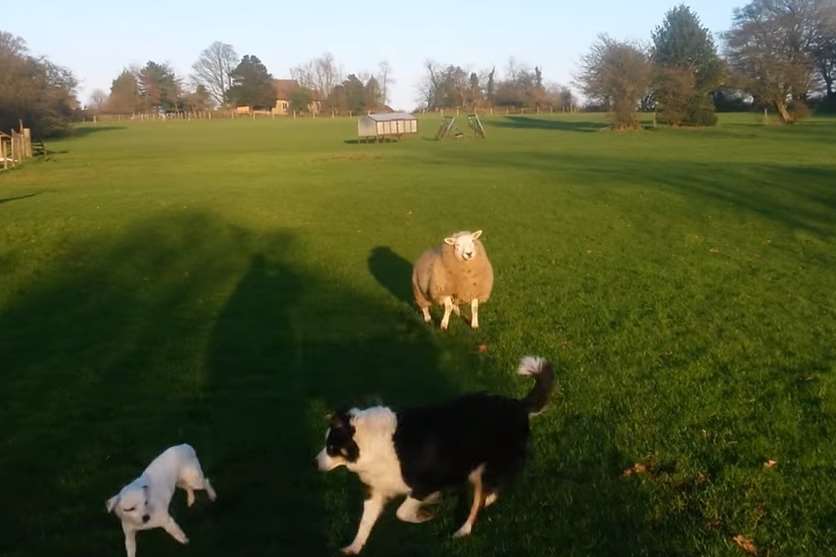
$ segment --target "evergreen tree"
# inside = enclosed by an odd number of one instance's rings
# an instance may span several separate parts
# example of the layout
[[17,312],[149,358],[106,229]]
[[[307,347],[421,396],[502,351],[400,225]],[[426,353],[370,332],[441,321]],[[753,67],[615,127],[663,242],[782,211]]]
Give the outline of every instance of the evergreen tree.
[[253,55],[245,55],[239,64],[231,74],[233,84],[228,93],[228,97],[233,104],[241,106],[250,106],[257,109],[269,109],[275,106],[276,94],[273,82],[273,78],[259,58]]

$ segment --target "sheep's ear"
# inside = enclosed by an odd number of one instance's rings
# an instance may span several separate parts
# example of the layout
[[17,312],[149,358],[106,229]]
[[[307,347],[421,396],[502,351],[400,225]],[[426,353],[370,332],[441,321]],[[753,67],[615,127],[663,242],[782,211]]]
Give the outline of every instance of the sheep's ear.
[[119,495],[115,495],[107,500],[106,503],[106,508],[108,513],[114,512],[113,511],[119,499]]
[[482,234],[482,230],[478,230],[473,233],[472,234],[472,239],[478,239]]
[[455,238],[451,237],[448,237],[444,239],[444,241],[445,243],[452,246],[455,245],[456,241]]

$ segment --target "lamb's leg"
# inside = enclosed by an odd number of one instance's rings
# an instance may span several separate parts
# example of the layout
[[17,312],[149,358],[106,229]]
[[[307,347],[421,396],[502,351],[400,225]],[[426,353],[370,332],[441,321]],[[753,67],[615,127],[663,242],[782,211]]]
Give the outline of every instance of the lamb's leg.
[[130,528],[123,523],[123,529],[125,540],[125,545],[126,549],[127,557],[135,557],[136,553],[136,532],[134,529]]
[[211,484],[209,478],[204,478],[203,483],[203,489],[207,492],[208,496],[211,501],[216,501],[217,497],[216,493]]
[[177,541],[182,544],[188,544],[189,542],[188,538],[178,524],[174,521],[173,517],[169,516],[167,520],[163,524],[163,528]]
[[190,507],[194,504],[195,500],[194,490],[189,486],[186,486],[185,489],[187,493],[187,506]]
[[381,512],[385,504],[386,500],[382,495],[376,493],[372,493],[370,498],[364,501],[364,508],[360,523],[354,541],[348,546],[341,549],[343,553],[349,555],[354,555],[359,553],[365,544],[371,531]]
[[479,327],[478,318],[478,306],[479,304],[478,299],[474,298],[471,302],[471,327],[475,329]]
[[429,307],[422,307],[421,310],[422,310],[424,322],[429,323],[432,321]]
[[448,297],[443,298],[444,310],[444,314],[439,327],[443,330],[447,330],[448,328],[449,321],[453,306],[452,298],[448,296]]
[[463,537],[470,534],[480,509],[484,502],[484,496],[482,482],[482,473],[485,466],[480,466],[469,475],[469,479],[472,484],[474,489],[472,506],[466,521],[453,536],[455,538]]

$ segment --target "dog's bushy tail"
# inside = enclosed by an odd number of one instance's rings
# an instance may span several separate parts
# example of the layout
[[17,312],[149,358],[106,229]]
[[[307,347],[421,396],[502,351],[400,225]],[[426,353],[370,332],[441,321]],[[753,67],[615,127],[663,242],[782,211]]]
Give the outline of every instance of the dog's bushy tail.
[[543,411],[549,399],[554,386],[554,373],[553,364],[544,358],[533,356],[526,356],[521,359],[517,372],[520,375],[535,377],[535,385],[525,398],[521,400],[522,404],[530,415],[535,415]]

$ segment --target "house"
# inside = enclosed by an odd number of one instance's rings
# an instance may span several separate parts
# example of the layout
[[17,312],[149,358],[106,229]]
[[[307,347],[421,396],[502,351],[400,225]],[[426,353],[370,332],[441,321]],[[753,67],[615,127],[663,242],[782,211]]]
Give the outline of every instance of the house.
[[[290,102],[292,93],[301,86],[293,79],[274,79],[274,87],[276,94],[276,102],[273,110],[274,114],[281,115],[287,115],[291,113]],[[314,97],[307,110],[312,114],[318,114],[321,110],[321,101],[315,91]]]

